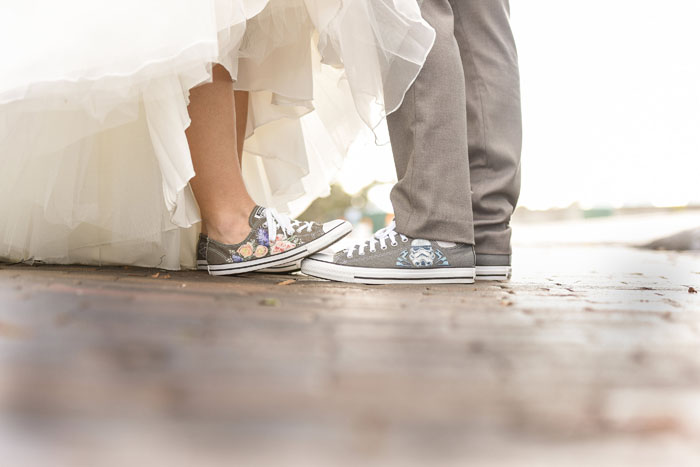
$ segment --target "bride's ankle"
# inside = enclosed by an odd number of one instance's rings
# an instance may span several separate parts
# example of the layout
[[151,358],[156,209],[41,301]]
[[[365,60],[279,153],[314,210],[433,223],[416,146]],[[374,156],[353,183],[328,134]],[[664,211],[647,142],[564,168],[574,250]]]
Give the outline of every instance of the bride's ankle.
[[204,219],[202,223],[202,233],[206,235],[210,238],[219,242],[227,244],[237,244],[242,242],[249,235],[251,228],[249,224],[249,213],[238,212],[229,214],[211,219]]

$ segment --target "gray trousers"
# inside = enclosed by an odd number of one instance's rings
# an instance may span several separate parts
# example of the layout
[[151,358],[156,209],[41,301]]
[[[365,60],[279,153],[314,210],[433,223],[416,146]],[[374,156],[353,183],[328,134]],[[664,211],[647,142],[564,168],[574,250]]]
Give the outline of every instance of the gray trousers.
[[421,7],[423,18],[437,30],[436,42],[419,76],[407,93],[401,107],[387,118],[398,179],[390,195],[396,217],[397,231],[412,237],[475,244],[478,254],[511,254],[509,221],[520,193],[520,158],[522,137],[519,75],[516,49],[509,22],[509,0],[423,0]]

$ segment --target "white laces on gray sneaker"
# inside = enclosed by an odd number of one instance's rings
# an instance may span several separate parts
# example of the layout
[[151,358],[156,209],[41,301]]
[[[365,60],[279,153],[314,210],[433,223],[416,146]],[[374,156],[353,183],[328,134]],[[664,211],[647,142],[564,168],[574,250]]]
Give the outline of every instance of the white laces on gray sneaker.
[[388,247],[385,241],[389,240],[392,246],[397,246],[396,236],[400,238],[402,242],[407,242],[409,238],[395,231],[396,225],[393,220],[387,227],[379,230],[368,240],[350,247],[347,251],[347,258],[352,258],[356,247],[358,250],[358,255],[363,256],[365,253],[365,248],[369,247],[369,252],[372,253],[376,252],[376,247],[378,243],[382,250],[386,250]]
[[276,237],[278,228],[282,232],[288,236],[294,234],[295,232],[300,233],[304,230],[310,233],[314,222],[304,222],[297,220],[292,220],[289,216],[282,214],[271,208],[265,208],[266,220],[265,226],[267,226],[269,238],[272,243]]

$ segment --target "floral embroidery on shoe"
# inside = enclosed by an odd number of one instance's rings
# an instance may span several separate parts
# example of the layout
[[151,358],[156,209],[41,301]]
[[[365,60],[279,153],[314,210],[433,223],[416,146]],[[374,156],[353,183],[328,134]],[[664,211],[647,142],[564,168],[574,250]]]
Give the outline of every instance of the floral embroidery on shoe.
[[251,243],[247,243],[245,244],[244,244],[238,248],[237,253],[244,258],[248,258],[252,256],[253,256],[254,251],[253,246]]
[[261,245],[269,248],[270,244],[268,230],[264,228],[258,228],[256,238],[258,245]]
[[256,248],[254,254],[255,258],[261,258],[267,255],[268,251],[269,251],[268,247],[261,244],[259,244]]
[[296,244],[288,240],[284,240],[282,236],[278,235],[276,242],[272,245],[271,250],[271,254],[274,255],[287,251],[296,247]]

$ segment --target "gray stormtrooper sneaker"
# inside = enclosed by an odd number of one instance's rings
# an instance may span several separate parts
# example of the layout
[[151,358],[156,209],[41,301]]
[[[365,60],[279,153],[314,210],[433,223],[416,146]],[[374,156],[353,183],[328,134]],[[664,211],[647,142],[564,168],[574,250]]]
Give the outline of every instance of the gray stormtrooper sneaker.
[[[482,254],[476,253],[476,274],[475,279],[478,281],[507,281],[512,277],[511,255],[503,254]],[[262,273],[285,274],[290,274],[301,270],[301,260],[280,266],[266,268],[256,271]]]
[[409,238],[395,231],[395,223],[380,230],[368,241],[339,252],[334,255],[320,254],[314,255],[302,261],[302,272],[310,276],[337,281],[370,284],[431,283],[473,283],[475,276],[475,253],[472,245]]
[[511,255],[503,254],[484,254],[476,253],[476,280],[481,280],[504,281],[509,280],[512,274],[511,259]]
[[348,221],[336,220],[322,224],[294,220],[271,209],[256,206],[249,216],[250,234],[240,243],[231,245],[218,242],[204,235],[200,235],[197,250],[197,268],[208,271],[210,275],[228,275],[245,273],[267,268],[287,265],[328,247],[352,231],[352,226]]

